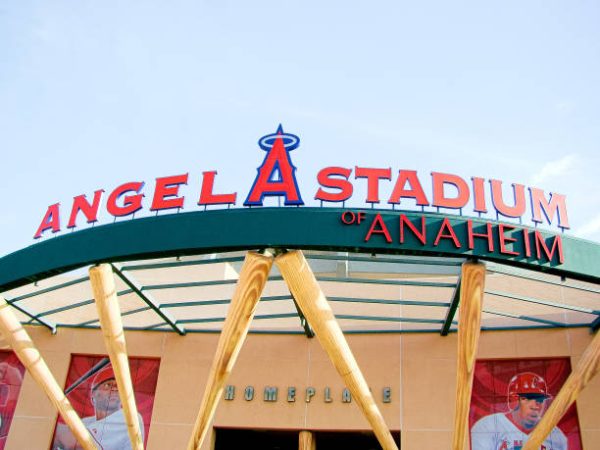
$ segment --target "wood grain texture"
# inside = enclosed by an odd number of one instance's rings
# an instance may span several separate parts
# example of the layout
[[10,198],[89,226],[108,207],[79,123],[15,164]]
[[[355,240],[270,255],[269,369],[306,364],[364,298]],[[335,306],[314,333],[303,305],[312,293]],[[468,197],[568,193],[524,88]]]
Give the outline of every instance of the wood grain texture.
[[535,428],[531,433],[522,450],[536,450],[540,448],[544,440],[558,423],[568,409],[577,398],[579,394],[591,380],[600,370],[600,332],[597,332],[595,336],[586,349],[577,365],[566,381],[558,394]]
[[143,440],[139,422],[136,402],[131,378],[125,338],[120,310],[112,268],[109,264],[101,264],[89,269],[89,274],[105,345],[111,362],[118,388],[119,395],[132,448],[136,450],[143,450]]
[[384,450],[397,450],[398,448],[377,406],[339,325],[313,273],[301,251],[293,251],[276,257],[275,262],[302,312],[314,331],[321,345],[328,355],[361,410],[370,424],[380,444]]
[[299,443],[298,450],[316,450],[316,442],[315,437],[313,432],[305,430],[301,430],[299,433]]
[[248,252],[245,259],[218,343],[200,408],[188,446],[188,450],[200,449],[205,438],[216,409],[218,402],[222,395],[226,381],[230,374],[247,334],[259,300],[267,280],[274,258],[252,252]]
[[481,317],[486,269],[484,264],[475,262],[465,262],[462,266],[461,275],[460,310],[458,334],[456,401],[452,450],[463,450],[467,444],[469,411],[471,398],[474,370],[481,325]]
[[56,408],[79,444],[85,450],[96,450],[93,439],[84,425],[62,390],[26,331],[22,326],[3,297],[0,295],[0,329],[3,336],[33,379],[39,385]]

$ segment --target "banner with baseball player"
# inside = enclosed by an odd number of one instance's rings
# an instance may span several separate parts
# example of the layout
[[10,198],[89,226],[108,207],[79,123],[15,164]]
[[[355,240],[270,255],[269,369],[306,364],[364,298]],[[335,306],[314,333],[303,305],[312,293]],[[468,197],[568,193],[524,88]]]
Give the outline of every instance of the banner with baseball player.
[[[539,422],[571,372],[570,358],[545,358],[539,359],[482,360],[476,362],[469,418],[471,450],[520,450],[526,441],[529,434]],[[545,440],[540,450],[582,450],[577,412],[574,404]]]
[[7,351],[0,351],[0,450],[5,448],[6,441],[16,406],[25,370],[24,367],[13,352]]
[[[95,441],[98,449],[105,450],[127,450],[131,447],[114,373],[109,358],[83,355],[73,355],[66,383],[65,393]],[[150,425],[160,361],[156,359],[129,358],[130,370],[138,412],[138,416],[145,446]],[[74,437],[60,416],[55,429],[52,450],[76,450],[80,449]]]

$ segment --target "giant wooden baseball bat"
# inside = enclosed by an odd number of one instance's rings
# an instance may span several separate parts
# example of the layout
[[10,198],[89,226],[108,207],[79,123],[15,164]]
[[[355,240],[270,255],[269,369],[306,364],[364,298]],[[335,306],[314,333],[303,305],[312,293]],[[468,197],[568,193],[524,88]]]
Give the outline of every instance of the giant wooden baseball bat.
[[598,332],[583,354],[575,369],[570,375],[563,386],[542,418],[530,435],[522,450],[530,450],[539,449],[545,439],[551,432],[571,405],[577,398],[580,392],[600,370],[600,332]]
[[252,252],[248,252],[245,259],[218,343],[200,408],[188,446],[188,450],[195,450],[201,447],[221,396],[227,379],[234,365],[242,345],[246,337],[257,305],[267,280],[274,259]]
[[462,264],[460,295],[460,311],[458,332],[457,372],[456,393],[456,404],[454,420],[454,429],[452,450],[464,450],[467,441],[468,431],[468,419],[478,342],[480,333],[481,316],[485,277],[485,264],[469,261]]
[[398,448],[375,402],[364,377],[354,357],[339,325],[314,275],[301,251],[293,251],[277,257],[275,261],[292,294],[319,341],[347,386],[372,428],[380,444],[384,450],[397,450]]
[[316,442],[314,434],[312,431],[302,430],[299,433],[299,441],[298,450],[316,450]]
[[115,376],[132,449],[143,450],[143,442],[130,372],[126,344],[114,278],[111,266],[107,264],[102,264],[89,269],[90,278],[105,343]]
[[54,405],[82,448],[86,450],[96,450],[94,440],[58,384],[35,345],[2,296],[0,296],[0,330],[5,339],[29,373]]

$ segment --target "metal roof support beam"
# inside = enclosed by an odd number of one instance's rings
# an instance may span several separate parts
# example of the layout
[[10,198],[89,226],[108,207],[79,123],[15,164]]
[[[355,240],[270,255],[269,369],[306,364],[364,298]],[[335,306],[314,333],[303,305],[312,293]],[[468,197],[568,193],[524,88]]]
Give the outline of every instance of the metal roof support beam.
[[[220,299],[218,300],[205,300],[193,301],[177,302],[161,304],[160,307],[163,308],[171,308],[190,307],[211,305],[226,304],[232,303],[230,299]],[[261,302],[270,301],[279,301],[292,299],[290,295],[282,295],[280,296],[265,296],[261,297]]]
[[[74,309],[94,303],[94,299],[89,299],[80,302],[74,303],[64,306],[50,310],[45,311],[38,314],[37,315],[38,318],[43,316],[47,316]],[[125,295],[134,292],[130,289],[126,289],[121,291],[117,292],[117,296]]]
[[369,278],[338,277],[323,276],[317,276],[316,281],[335,282],[343,282],[352,283],[371,284],[384,285],[405,286],[432,287],[449,288],[455,288],[455,283],[443,282],[420,281],[404,280],[383,279]]
[[485,293],[491,295],[507,298],[512,300],[516,300],[553,307],[570,311],[579,312],[583,313],[590,314],[600,315],[600,310],[595,310],[588,308],[568,305],[566,304],[538,299],[519,295],[513,294],[497,291],[490,290],[486,290]]
[[600,289],[580,285],[568,284],[563,281],[557,281],[545,278],[536,273],[537,274],[527,274],[514,268],[507,268],[495,263],[492,267],[488,267],[488,271],[491,273],[496,273],[504,275],[511,276],[527,280],[534,281],[576,290],[593,293],[600,294]]
[[316,335],[301,310],[295,298],[292,293],[292,298],[295,307],[299,316],[301,325],[305,331],[305,335],[309,338],[312,338]]
[[176,321],[170,315],[170,314],[162,310],[159,305],[150,295],[143,292],[143,287],[140,285],[133,279],[127,276],[121,269],[119,265],[115,264],[111,264],[113,270],[121,280],[139,296],[141,300],[149,306],[152,310],[156,312],[159,317],[170,325],[172,329],[181,335],[185,335],[185,329],[178,325]]
[[252,319],[272,266],[273,258],[253,252],[248,252],[244,263],[239,274],[239,278],[218,343],[199,411],[187,449],[192,450],[200,449],[210,427],[218,402],[222,395],[226,381],[237,359],[240,350],[249,330]]
[[599,317],[594,320],[595,321],[591,324],[591,328],[592,332],[594,332],[598,331],[599,328],[600,330],[600,317]]
[[128,356],[119,303],[116,293],[115,281],[111,266],[107,264],[101,264],[89,269],[89,274],[105,344],[114,373],[118,389],[118,393],[123,409],[124,417],[132,449],[137,450],[143,450],[143,442],[130,372]]
[[363,256],[329,255],[322,255],[308,254],[304,256],[308,260],[346,261],[355,262],[387,263],[393,264],[414,265],[414,264],[436,266],[449,266],[447,267],[461,266],[462,262],[454,260],[442,261],[433,261],[425,259],[416,259],[381,257]]
[[125,265],[120,268],[124,271],[147,270],[163,268],[168,268],[188,266],[203,265],[217,264],[221,263],[242,262],[245,258],[240,256],[241,257],[228,257],[202,260],[182,261],[163,262],[131,265]]
[[394,300],[371,298],[357,298],[341,297],[329,296],[328,299],[329,302],[343,302],[352,303],[375,304],[397,305],[414,306],[439,307],[450,307],[450,302],[439,301],[439,302],[426,301],[406,300]]
[[456,402],[452,450],[463,450],[467,441],[469,412],[476,356],[481,326],[481,318],[484,290],[484,286],[486,269],[483,263],[470,261],[463,263],[461,277],[460,301],[461,309],[458,328],[457,375],[456,390]]
[[452,324],[460,301],[461,281],[462,278],[459,275],[453,294],[442,328],[440,331],[441,336],[447,336],[450,330]]
[[546,319],[543,319],[525,315],[521,315],[513,314],[508,313],[494,310],[484,309],[483,312],[486,313],[503,317],[518,319],[520,320],[533,322],[540,323],[548,325],[555,327],[559,327],[564,328],[569,324],[554,321]]
[[341,329],[311,269],[301,251],[292,251],[276,257],[276,263],[298,305],[312,327],[321,345],[326,352],[344,381],[373,430],[383,450],[397,450],[398,448],[376,404],[365,379],[353,355]]
[[13,303],[18,302],[25,299],[37,296],[42,294],[47,293],[81,283],[82,283],[88,280],[87,276],[82,277],[45,288],[41,289],[25,294],[16,297],[11,300]]
[[22,313],[28,316],[32,320],[49,329],[53,335],[57,333],[57,328],[55,324],[49,321],[40,318],[39,315],[32,312],[27,308],[21,305],[14,303],[11,299],[6,298],[6,303],[10,305]]
[[56,408],[81,447],[86,450],[93,450],[97,448],[92,437],[60,387],[31,338],[13,313],[4,299],[0,295],[0,330],[4,338],[35,381],[43,390]]
[[[363,278],[342,277],[316,276],[317,281],[344,283],[354,283],[384,285],[407,286],[450,288],[455,288],[455,283],[443,282],[420,281],[404,280],[383,279]],[[173,283],[154,285],[148,285],[144,286],[144,291],[180,288],[200,287],[211,286],[217,286],[237,283],[237,279],[227,279],[225,280],[217,280]],[[282,276],[269,277],[269,281],[283,281]]]
[[576,399],[581,391],[600,370],[600,333],[597,333],[586,349],[574,370],[569,376],[557,396],[553,399],[552,403],[530,435],[522,450],[532,450],[539,449],[542,445],[544,441]]

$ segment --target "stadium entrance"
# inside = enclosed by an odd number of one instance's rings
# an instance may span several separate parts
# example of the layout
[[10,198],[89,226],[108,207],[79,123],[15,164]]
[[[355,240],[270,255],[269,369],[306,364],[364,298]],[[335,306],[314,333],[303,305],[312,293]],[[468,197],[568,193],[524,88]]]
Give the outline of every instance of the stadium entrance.
[[[312,443],[306,448],[300,448],[299,439],[299,431],[232,429],[216,429],[215,444],[215,450],[230,450],[242,448],[259,448],[263,450],[335,450],[342,449],[365,450],[379,450],[381,446],[372,432],[303,432],[312,434]],[[400,449],[400,432],[392,432],[394,438]]]

